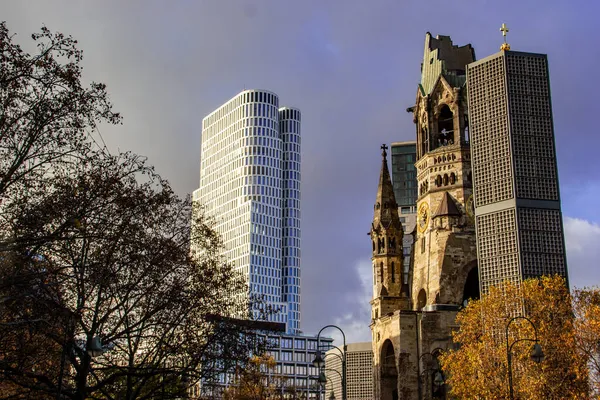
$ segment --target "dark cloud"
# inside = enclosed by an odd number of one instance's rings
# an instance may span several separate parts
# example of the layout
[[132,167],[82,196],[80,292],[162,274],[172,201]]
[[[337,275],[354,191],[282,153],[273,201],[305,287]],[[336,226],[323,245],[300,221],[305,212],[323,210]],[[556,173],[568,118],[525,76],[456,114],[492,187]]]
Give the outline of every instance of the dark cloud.
[[[565,214],[582,219],[593,228],[600,222],[593,198],[583,202],[578,194],[598,193],[600,178],[590,172],[599,170],[595,74],[600,61],[595,30],[599,6],[589,1],[546,1],[541,8],[539,0],[406,2],[393,0],[357,1],[184,1],[105,1],[101,2],[43,1],[1,2],[0,13],[22,43],[43,24],[76,37],[85,51],[85,79],[107,82],[115,107],[126,116],[123,127],[102,127],[101,133],[111,149],[131,150],[146,156],[182,195],[198,187],[201,118],[245,88],[264,88],[278,93],[283,104],[298,107],[303,111],[302,254],[302,326],[306,332],[315,332],[323,325],[338,322],[348,329],[348,336],[368,340],[368,304],[370,285],[365,289],[363,277],[368,276],[370,246],[366,235],[370,225],[380,163],[379,144],[414,138],[412,118],[404,111],[415,99],[425,32],[450,35],[456,44],[472,43],[479,58],[496,52],[502,39],[498,29],[503,21],[510,27],[509,41],[515,50],[549,53],[558,156]],[[569,245],[572,282],[585,275],[587,247],[578,253]],[[578,224],[568,219],[568,231]]]

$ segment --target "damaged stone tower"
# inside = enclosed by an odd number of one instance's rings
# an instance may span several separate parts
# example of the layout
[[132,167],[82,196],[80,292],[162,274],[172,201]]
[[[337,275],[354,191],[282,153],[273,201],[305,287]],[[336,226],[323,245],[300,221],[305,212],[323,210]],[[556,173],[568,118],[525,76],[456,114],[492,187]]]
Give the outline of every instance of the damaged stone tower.
[[371,328],[374,359],[374,398],[383,400],[444,398],[445,384],[437,360],[439,352],[451,346],[451,332],[458,328],[455,322],[456,314],[467,301],[487,292],[490,286],[509,280],[516,282],[543,275],[558,274],[568,279],[562,221],[547,59],[546,55],[512,51],[506,40],[507,27],[501,29],[506,39],[497,53],[476,62],[472,45],[454,46],[449,36],[426,36],[424,54],[415,105],[407,110],[412,113],[417,135],[417,218],[407,285],[401,285],[399,247],[403,236],[387,165],[385,146],[371,232],[374,279]]
[[466,300],[479,297],[476,245],[466,89],[466,65],[476,60],[472,45],[457,47],[448,36],[433,37],[428,32],[426,36],[421,81],[418,87],[415,106],[410,108],[417,131],[417,159],[416,163],[418,187],[417,220],[408,285],[402,285],[402,230],[387,164],[385,146],[383,146],[383,158],[371,232],[374,287],[371,328],[374,359],[374,398],[383,400],[435,398],[443,396],[444,386],[439,384],[441,378],[437,364],[437,353],[451,345],[451,331],[456,328],[455,315]]

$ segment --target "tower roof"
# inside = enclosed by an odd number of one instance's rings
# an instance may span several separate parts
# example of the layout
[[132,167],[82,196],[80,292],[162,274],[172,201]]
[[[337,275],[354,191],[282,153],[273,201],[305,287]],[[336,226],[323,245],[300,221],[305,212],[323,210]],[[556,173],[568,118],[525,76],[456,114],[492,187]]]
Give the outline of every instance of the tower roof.
[[[424,53],[421,70],[421,76],[420,89],[423,95],[429,95],[432,91],[437,78],[441,75],[445,76],[450,83],[457,87],[463,86],[465,73],[467,64],[475,61],[475,55],[474,50],[471,44],[460,46],[454,45],[450,37],[441,35],[434,37],[428,32],[426,35]],[[457,79],[457,82],[451,82]]]
[[456,204],[448,192],[444,192],[442,199],[435,213],[434,212],[434,217],[445,216],[460,216],[461,213]]
[[375,228],[380,224],[385,228],[392,226],[398,229],[401,229],[401,225],[398,213],[398,206],[394,194],[393,186],[391,180],[387,162],[387,145],[383,144],[381,147],[382,151],[382,163],[376,199],[373,224]]

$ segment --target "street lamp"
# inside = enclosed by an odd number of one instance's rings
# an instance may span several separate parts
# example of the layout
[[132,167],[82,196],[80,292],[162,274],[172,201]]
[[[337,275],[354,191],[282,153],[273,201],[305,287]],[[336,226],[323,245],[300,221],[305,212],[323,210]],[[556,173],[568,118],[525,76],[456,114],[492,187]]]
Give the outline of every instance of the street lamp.
[[89,356],[93,358],[101,355],[107,350],[102,347],[101,339],[97,336],[94,336],[91,340],[90,345],[87,349],[87,354],[88,352]]
[[[523,316],[517,316],[510,319],[506,326],[506,343],[507,359],[508,369],[509,387],[510,399],[514,400],[514,394],[512,376],[512,348],[516,343],[524,341],[534,342],[531,352],[530,357],[537,364],[541,363],[545,357],[541,346],[538,342],[537,328],[531,320]],[[513,321],[518,319],[524,319],[533,327],[535,336],[534,339],[528,338],[517,339],[509,345],[509,328]]]
[[327,325],[320,330],[317,336],[317,352],[313,361],[313,365],[321,369],[325,366],[325,361],[323,356],[321,356],[320,345],[320,336],[322,332],[327,328],[334,328],[340,331],[342,335],[343,339],[343,352],[341,352],[342,374],[341,373],[342,391],[342,400],[347,400],[346,385],[346,356],[347,348],[345,335],[342,329],[335,325]]
[[[326,389],[327,378],[325,372],[326,371],[334,372],[339,375],[342,380],[342,376],[339,371],[332,369],[324,368],[319,374],[317,381]],[[333,385],[332,383],[332,388],[329,400],[334,400],[336,399],[333,391]]]
[[[74,342],[74,346],[77,346],[80,350],[84,350],[88,354],[90,358],[94,358],[101,355],[113,347],[111,346],[103,347],[102,342],[99,336],[95,336],[90,339],[89,346],[86,346],[84,342],[80,345]],[[61,400],[63,378],[65,365],[65,357],[69,347],[64,343],[61,358],[61,362],[58,381],[58,387],[56,397],[57,400]],[[93,375],[93,372],[90,368],[90,371]]]

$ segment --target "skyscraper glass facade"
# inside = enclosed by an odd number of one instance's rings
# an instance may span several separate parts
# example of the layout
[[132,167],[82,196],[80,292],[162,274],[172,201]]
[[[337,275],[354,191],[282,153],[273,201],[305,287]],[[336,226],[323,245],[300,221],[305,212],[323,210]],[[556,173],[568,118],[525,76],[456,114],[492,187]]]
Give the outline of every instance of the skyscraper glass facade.
[[249,295],[255,295],[263,299],[264,303],[279,312],[268,317],[270,321],[286,323],[288,332],[295,333],[300,327],[300,157],[300,110],[280,106],[278,96],[271,92],[260,90],[247,90],[240,93],[203,119],[200,174],[200,187],[194,193],[194,200],[204,205],[207,214],[215,217],[216,223],[215,229],[223,236],[225,258],[234,265],[235,269],[247,277]]
[[404,233],[403,242],[403,267],[405,280],[404,284],[408,284],[410,268],[411,249],[413,242],[413,237],[410,233],[414,230],[416,223],[417,178],[415,166],[416,156],[416,141],[408,141],[406,142],[395,142],[391,144],[392,180],[395,198],[398,205],[400,220],[402,224]]
[[417,195],[416,170],[414,165],[416,160],[416,142],[411,141],[409,142],[396,142],[391,144],[392,179],[395,197],[399,207],[415,207],[416,203]]

